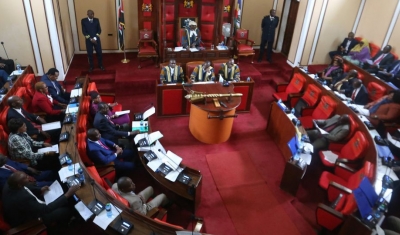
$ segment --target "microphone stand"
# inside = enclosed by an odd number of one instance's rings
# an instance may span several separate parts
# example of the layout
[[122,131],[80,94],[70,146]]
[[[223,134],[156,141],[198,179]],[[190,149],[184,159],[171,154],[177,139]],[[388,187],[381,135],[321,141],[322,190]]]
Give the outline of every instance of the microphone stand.
[[4,42],[1,42],[2,45],[4,50],[7,57],[8,60],[9,58],[4,45]]
[[94,200],[89,203],[87,207],[91,210],[90,211],[96,215],[98,215],[105,209],[105,205],[97,199],[94,187],[95,184],[94,179],[91,179],[91,184],[93,192],[94,198]]

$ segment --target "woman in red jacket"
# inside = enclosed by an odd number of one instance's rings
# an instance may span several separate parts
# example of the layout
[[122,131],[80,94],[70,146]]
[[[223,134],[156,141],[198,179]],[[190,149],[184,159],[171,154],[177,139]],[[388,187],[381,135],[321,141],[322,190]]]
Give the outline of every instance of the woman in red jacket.
[[46,114],[46,118],[45,118],[47,122],[60,121],[64,119],[66,105],[60,103],[51,97],[48,91],[47,85],[43,82],[37,82],[35,85],[35,89],[36,91],[33,97],[32,102],[32,106],[33,110],[35,113],[40,112],[45,112]]

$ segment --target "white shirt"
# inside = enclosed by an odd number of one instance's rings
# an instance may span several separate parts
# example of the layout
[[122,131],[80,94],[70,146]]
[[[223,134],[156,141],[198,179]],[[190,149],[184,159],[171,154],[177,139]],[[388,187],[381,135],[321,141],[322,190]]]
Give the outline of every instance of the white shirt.
[[273,21],[274,19],[274,17],[270,16],[270,20]]
[[49,95],[48,94],[46,95],[48,99],[49,99],[52,104],[53,102],[53,98]]
[[19,109],[14,108],[14,110],[15,110],[24,117],[26,116],[22,113],[22,109],[21,108]]
[[174,74],[174,68],[170,67],[171,75],[172,77]]
[[190,37],[194,36],[192,35],[197,36],[197,34],[195,30],[190,30],[189,34],[189,38]]
[[24,186],[24,189],[29,193],[36,199],[38,203],[43,204],[47,204],[45,202],[37,198],[28,188]]
[[345,50],[348,51],[348,49],[351,43],[351,40],[348,40],[346,45]]

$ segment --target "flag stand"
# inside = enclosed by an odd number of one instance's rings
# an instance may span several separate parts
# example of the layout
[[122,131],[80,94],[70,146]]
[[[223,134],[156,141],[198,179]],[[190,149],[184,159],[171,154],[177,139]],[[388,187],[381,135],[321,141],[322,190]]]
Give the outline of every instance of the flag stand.
[[130,60],[128,59],[126,59],[125,44],[125,36],[123,37],[124,43],[124,50],[123,48],[124,55],[124,59],[121,60],[121,62],[125,64],[130,62]]

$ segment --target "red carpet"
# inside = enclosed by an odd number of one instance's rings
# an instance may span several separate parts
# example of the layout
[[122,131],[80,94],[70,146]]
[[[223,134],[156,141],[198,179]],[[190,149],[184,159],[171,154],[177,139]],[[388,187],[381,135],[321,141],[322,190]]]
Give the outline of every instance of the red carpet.
[[[230,215],[238,234],[248,235],[253,234],[280,234],[284,235],[289,234],[294,235],[300,233],[292,222],[289,217],[281,207],[270,190],[250,158],[246,152],[230,152],[226,153],[210,154],[205,155],[213,177],[223,201]],[[283,226],[274,226],[277,224],[285,225]]]

